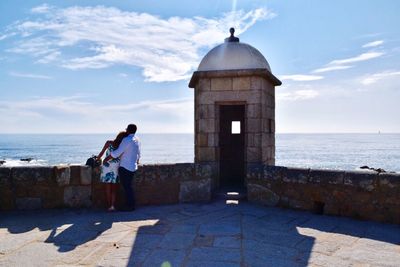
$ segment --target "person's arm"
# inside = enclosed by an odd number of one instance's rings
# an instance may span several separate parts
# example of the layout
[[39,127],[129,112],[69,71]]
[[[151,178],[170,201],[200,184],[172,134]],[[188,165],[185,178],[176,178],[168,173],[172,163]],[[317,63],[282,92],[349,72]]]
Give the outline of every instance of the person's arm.
[[106,150],[109,146],[112,141],[108,140],[104,145],[100,153],[98,154],[97,158],[100,159],[101,159],[101,158],[105,152]]
[[103,161],[103,165],[113,158],[117,158],[121,156],[126,149],[128,141],[124,138],[119,146],[116,150],[111,151],[110,155],[106,157]]

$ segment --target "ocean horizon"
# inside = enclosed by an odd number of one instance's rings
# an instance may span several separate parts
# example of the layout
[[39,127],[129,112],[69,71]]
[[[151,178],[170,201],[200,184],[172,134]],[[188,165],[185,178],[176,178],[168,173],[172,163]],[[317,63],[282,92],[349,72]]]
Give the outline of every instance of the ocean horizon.
[[[324,169],[355,170],[362,166],[367,166],[375,168],[381,168],[387,171],[400,172],[400,133],[276,133],[276,165],[283,166]],[[0,159],[6,162],[1,166],[41,166],[67,164],[84,164],[88,157],[98,154],[107,139],[114,139],[115,133],[100,133],[96,134],[86,133],[63,134],[59,133],[48,133],[42,134],[35,133],[31,134],[0,134]],[[149,164],[194,162],[194,133],[188,133],[138,133],[141,143],[142,155],[141,164]],[[20,160],[22,159],[33,159],[29,162]]]

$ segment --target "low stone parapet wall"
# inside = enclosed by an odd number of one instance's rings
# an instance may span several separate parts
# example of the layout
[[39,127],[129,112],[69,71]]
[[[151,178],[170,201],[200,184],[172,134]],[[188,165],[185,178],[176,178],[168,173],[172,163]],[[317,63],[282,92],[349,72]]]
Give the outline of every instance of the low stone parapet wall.
[[260,165],[255,164],[248,166],[246,181],[249,201],[271,206],[276,206],[307,210],[323,214],[344,216],[400,224],[400,174],[392,173],[380,173],[360,171],[350,171],[320,170]]
[[[76,207],[105,207],[105,186],[100,181],[100,169],[83,166],[50,166],[46,167],[0,167],[0,210],[52,208]],[[182,202],[207,201],[211,199],[211,168],[205,164],[182,163],[184,164],[142,165],[137,172],[133,184],[136,196],[137,205],[162,204],[169,204]],[[124,195],[121,188],[117,194],[117,203],[121,204],[124,200]]]

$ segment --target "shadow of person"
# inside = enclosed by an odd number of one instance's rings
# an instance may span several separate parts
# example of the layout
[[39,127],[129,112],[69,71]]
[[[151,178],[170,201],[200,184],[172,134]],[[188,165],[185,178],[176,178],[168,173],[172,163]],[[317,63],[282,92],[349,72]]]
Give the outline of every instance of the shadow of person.
[[[84,210],[41,210],[39,211],[29,211],[9,212],[7,217],[0,221],[0,228],[7,229],[9,233],[16,234],[24,233],[21,239],[21,242],[29,243],[29,239],[36,240],[44,240],[45,243],[52,243],[57,246],[59,252],[65,252],[73,250],[77,246],[94,239],[108,229],[112,227],[113,217],[107,216],[106,212],[95,212]],[[14,242],[17,248],[19,242]],[[13,244],[10,243],[10,249],[12,249]],[[17,238],[9,237],[14,240]]]

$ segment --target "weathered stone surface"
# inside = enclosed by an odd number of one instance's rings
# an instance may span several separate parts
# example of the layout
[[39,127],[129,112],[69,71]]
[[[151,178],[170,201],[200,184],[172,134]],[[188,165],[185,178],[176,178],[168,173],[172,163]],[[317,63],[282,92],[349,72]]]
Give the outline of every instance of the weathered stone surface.
[[225,77],[227,78],[212,78],[211,81],[211,90],[213,91],[217,91],[232,90],[232,78]]
[[39,209],[42,207],[42,203],[41,198],[32,198],[27,197],[23,198],[16,198],[16,206],[18,210],[32,210]]
[[196,163],[195,166],[195,179],[209,179],[212,177],[213,173],[213,164],[209,163]]
[[81,179],[80,177],[81,173],[81,165],[70,165],[70,173],[71,171],[70,180],[70,184],[73,185],[80,185]]
[[274,206],[278,204],[280,197],[271,190],[263,186],[256,184],[251,184],[251,183],[247,185],[248,201],[249,199],[249,201],[269,206]]
[[83,185],[90,185],[92,181],[92,168],[88,166],[81,166],[80,173],[80,184]]
[[28,186],[32,186],[37,183],[40,184],[50,184],[54,182],[54,176],[53,167],[14,167],[12,170],[12,177],[14,184],[19,185]]
[[199,85],[196,89],[203,91],[210,91],[211,89],[211,79],[207,78],[203,78],[205,79],[200,79],[199,81]]
[[208,92],[200,92],[198,101],[202,104],[214,105],[216,101],[217,102],[234,102],[245,101],[249,104],[257,104],[261,103],[261,92],[259,91],[212,91]]
[[71,176],[71,171],[69,166],[55,166],[55,179],[58,186],[64,186],[69,185]]
[[371,191],[375,189],[377,185],[378,180],[378,176],[376,173],[372,173],[360,171],[346,171],[345,173],[344,180],[344,184],[348,186],[355,186],[367,191]]
[[390,189],[394,189],[396,188],[400,190],[400,173],[380,173],[378,177],[379,186],[385,188]]
[[253,76],[252,78],[251,76],[251,86],[250,84],[251,90],[261,90],[262,88],[262,82],[263,78],[259,77],[257,77]]
[[246,178],[248,181],[251,180],[262,180],[263,178],[263,165],[258,163],[248,163],[247,165]]
[[247,147],[246,154],[246,162],[260,162],[262,161],[261,148],[262,147]]
[[249,118],[247,120],[247,132],[254,133],[260,133],[261,131],[261,119],[257,119]]
[[69,186],[65,188],[64,193],[64,204],[68,207],[90,207],[91,205],[91,187],[89,186]]
[[286,167],[276,166],[264,165],[263,167],[264,179],[271,180],[280,181],[284,179],[282,178],[286,176],[287,169]]
[[172,167],[170,175],[171,178],[176,177],[178,181],[182,181],[193,180],[195,175],[194,174],[195,165],[192,163],[180,163],[178,164],[174,164]]
[[200,133],[212,133],[216,132],[215,124],[215,120],[213,119],[200,119],[199,122],[199,129],[198,129]]
[[262,117],[261,114],[261,104],[250,104],[248,105],[247,106],[247,117],[250,118],[258,118],[258,119]]
[[233,90],[249,90],[250,88],[250,77],[234,77],[232,82]]
[[343,184],[345,172],[344,171],[328,170],[311,170],[310,173],[310,182],[316,183],[327,184]]
[[0,188],[8,188],[10,187],[11,179],[11,168],[4,167],[0,167]]
[[190,202],[205,201],[209,201],[211,198],[211,179],[201,179],[203,180],[189,181],[185,181],[181,182],[180,186],[179,201],[182,202]]
[[215,161],[216,159],[216,149],[213,147],[198,147],[197,150],[197,159],[199,162],[206,161],[204,162],[211,161]]
[[199,146],[208,146],[208,134],[206,133],[198,133],[196,136],[196,145]]
[[284,173],[282,173],[282,179],[284,182],[293,183],[298,183],[305,184],[308,182],[309,178],[310,169],[294,168],[291,167],[286,169]]

